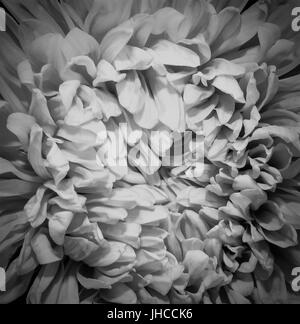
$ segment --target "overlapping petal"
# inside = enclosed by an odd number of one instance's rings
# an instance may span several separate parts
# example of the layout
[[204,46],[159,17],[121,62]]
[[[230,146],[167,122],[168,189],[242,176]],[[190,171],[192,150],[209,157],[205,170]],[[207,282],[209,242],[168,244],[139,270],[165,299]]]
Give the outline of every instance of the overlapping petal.
[[7,274],[7,292],[0,292],[0,303],[9,303],[26,294],[29,304],[80,303],[217,303],[285,303],[293,297],[289,291],[290,271],[299,261],[299,187],[300,161],[299,105],[300,91],[298,70],[293,71],[299,60],[299,37],[290,29],[290,10],[298,1],[259,1],[249,7],[248,1],[168,0],[97,0],[81,1],[3,0],[8,11],[7,33],[0,33],[0,264]]

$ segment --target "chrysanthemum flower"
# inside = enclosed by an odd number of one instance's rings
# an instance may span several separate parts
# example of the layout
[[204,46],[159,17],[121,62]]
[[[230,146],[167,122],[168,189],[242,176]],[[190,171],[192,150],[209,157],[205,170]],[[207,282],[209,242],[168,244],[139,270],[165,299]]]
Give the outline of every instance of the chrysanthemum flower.
[[7,291],[0,294],[0,302],[7,303],[25,295],[28,303],[281,303],[298,299],[290,292],[291,272],[299,259],[299,177],[300,171],[299,102],[300,80],[297,71],[289,74],[299,63],[300,39],[281,18],[284,13],[288,18],[297,1],[259,1],[250,6],[247,1],[178,0],[90,0],[86,1],[64,0],[3,0],[7,12],[7,32],[0,34],[0,266],[6,270]]

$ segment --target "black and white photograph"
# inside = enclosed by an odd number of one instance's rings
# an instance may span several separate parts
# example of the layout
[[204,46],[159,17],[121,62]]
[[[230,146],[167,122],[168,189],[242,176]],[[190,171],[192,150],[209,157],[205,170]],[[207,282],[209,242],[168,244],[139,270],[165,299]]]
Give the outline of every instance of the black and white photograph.
[[[99,314],[107,319],[129,319],[132,323],[159,319],[191,319],[197,315],[193,305],[300,304],[300,0],[0,0],[0,305],[20,305],[69,304],[110,306],[110,310]],[[152,310],[142,311],[141,305],[152,305]]]

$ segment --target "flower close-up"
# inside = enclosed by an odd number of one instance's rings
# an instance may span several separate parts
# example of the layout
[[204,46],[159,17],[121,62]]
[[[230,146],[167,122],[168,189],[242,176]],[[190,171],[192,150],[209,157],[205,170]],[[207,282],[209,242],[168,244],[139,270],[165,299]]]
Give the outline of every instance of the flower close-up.
[[279,304],[300,303],[299,289],[294,283],[300,264],[300,73],[300,32],[293,30],[293,9],[300,7],[300,0],[264,0],[258,1],[212,0],[1,0],[0,4],[6,16],[5,30],[0,32],[0,271],[0,304],[21,301],[28,304]]

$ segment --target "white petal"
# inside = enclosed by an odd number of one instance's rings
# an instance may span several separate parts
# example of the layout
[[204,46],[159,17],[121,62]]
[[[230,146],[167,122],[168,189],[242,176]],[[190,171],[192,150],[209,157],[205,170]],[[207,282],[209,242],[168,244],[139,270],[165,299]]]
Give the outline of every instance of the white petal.
[[149,68],[151,66],[153,59],[151,55],[148,52],[141,49],[140,48],[127,45],[123,49],[116,58],[114,62],[114,65],[117,71],[134,70],[145,70]]
[[67,110],[69,110],[73,104],[74,99],[78,90],[80,86],[80,81],[76,80],[71,80],[73,81],[67,81],[62,84],[59,89],[59,91],[61,98],[62,101]]
[[55,243],[61,247],[64,243],[64,238],[68,228],[71,223],[73,219],[74,215],[72,212],[65,211],[61,210],[63,211],[57,211],[52,215],[48,215],[49,221],[48,225],[49,229],[49,232],[50,236]]
[[33,116],[34,116],[37,122],[40,126],[54,126],[56,125],[53,120],[49,112],[46,99],[40,90],[35,89],[33,92],[32,97],[32,101],[29,109],[29,113]]
[[215,90],[213,87],[209,88],[202,88],[191,84],[187,84],[185,87],[183,96],[185,104],[187,108],[187,109],[199,105],[208,99],[214,94]]
[[97,89],[95,89],[95,92],[97,97],[96,106],[95,108],[100,108],[104,116],[106,121],[107,121],[112,117],[116,117],[120,116],[122,112],[121,109],[120,105],[117,99],[111,93]]
[[216,77],[212,84],[215,87],[221,91],[232,96],[237,102],[241,103],[245,103],[245,101],[244,94],[239,85],[237,81],[233,77],[227,76],[219,76],[217,77]]
[[45,161],[43,158],[43,152],[42,147],[43,135],[44,135],[43,131],[38,125],[34,125],[31,130],[30,137],[30,141],[28,151],[28,159],[37,175],[44,179],[48,179],[52,177],[51,176],[45,166]]
[[151,89],[158,107],[159,118],[161,122],[167,126],[172,130],[181,132],[185,130],[185,120],[184,105],[182,97],[175,89],[171,86],[166,77],[159,76],[156,72],[152,71],[148,71],[148,76],[150,84]]
[[105,82],[112,81],[117,83],[123,80],[126,76],[126,74],[122,74],[116,71],[116,70],[113,65],[108,62],[105,60],[101,60],[98,65],[97,68],[97,77],[93,82],[93,86],[96,87],[100,84]]
[[[62,79],[66,81],[69,80],[79,80],[83,83],[87,83],[96,78],[97,72],[97,70],[95,64],[92,59],[91,59],[87,56],[76,56],[69,61],[66,66],[60,74]],[[80,73],[75,71],[80,68]]]
[[31,64],[30,63],[28,60],[25,60],[20,63],[17,68],[19,78],[22,84],[33,86],[35,82],[34,81],[34,76]]
[[98,53],[99,49],[99,45],[97,41],[91,36],[80,29],[79,28],[75,28],[68,33],[64,41],[63,51],[65,56],[68,61],[74,57],[79,56],[88,55],[90,54],[96,57]]
[[186,17],[180,13],[176,10],[170,7],[166,7],[159,10],[153,15],[153,27],[152,34],[159,35],[166,32],[170,38],[172,42],[177,42],[182,39],[186,38],[189,32],[190,28],[190,24]]
[[235,110],[235,104],[234,100],[231,96],[227,95],[220,95],[220,100],[217,108],[216,109],[219,119],[222,125],[224,125],[229,122],[233,115]]
[[18,113],[14,113],[9,116],[7,120],[7,127],[12,133],[16,135],[23,146],[26,150],[29,144],[29,137],[31,129],[36,123],[36,121],[34,117],[30,116],[27,114]]
[[145,94],[140,80],[138,75],[136,71],[128,72],[125,79],[117,84],[117,90],[120,103],[123,107],[127,109],[130,113],[134,114],[140,112],[144,106],[145,102]]
[[31,245],[35,254],[40,265],[43,265],[57,262],[58,261],[62,260],[63,256],[63,252],[62,248],[53,248],[48,237],[44,232],[42,229],[32,238]]
[[169,214],[167,208],[166,208],[162,206],[156,206],[154,210],[139,208],[132,210],[129,214],[127,221],[143,225],[150,225],[154,223],[154,224],[160,221],[167,219]]
[[165,65],[177,66],[192,67],[194,68],[200,66],[200,57],[196,53],[189,49],[185,47],[178,45],[166,40],[160,40],[157,44],[152,47],[153,52],[154,51],[159,62]]
[[149,90],[144,77],[140,75],[140,80],[144,91],[145,93],[145,104],[143,108],[137,113],[134,115],[134,119],[137,124],[141,127],[147,129],[152,129],[159,123],[159,119],[158,110],[155,101],[152,96],[152,95]]
[[132,22],[128,21],[124,23],[115,28],[108,32],[104,38],[103,39],[100,46],[101,55],[102,59],[103,59],[111,63],[113,62],[118,55],[127,44],[131,38],[134,32]]
[[236,77],[240,77],[244,75],[246,72],[246,68],[242,66],[231,62],[224,59],[219,58],[211,61],[208,65],[202,72],[204,76],[204,78],[208,80],[212,80],[216,77],[222,75],[228,75]]

